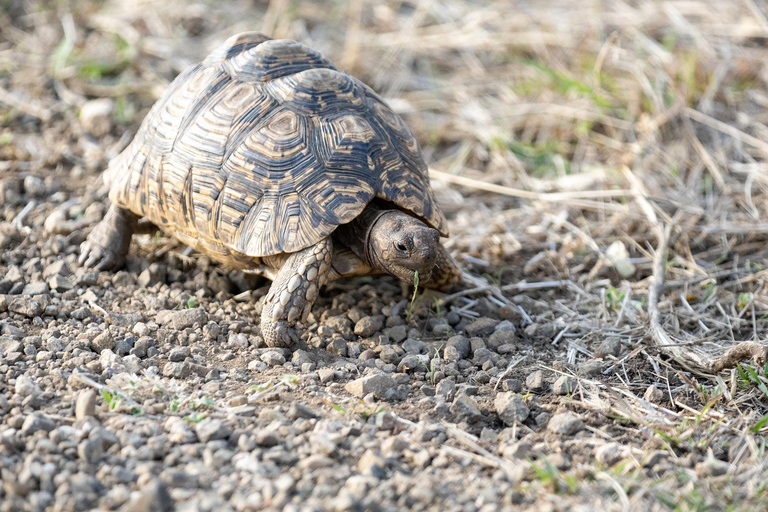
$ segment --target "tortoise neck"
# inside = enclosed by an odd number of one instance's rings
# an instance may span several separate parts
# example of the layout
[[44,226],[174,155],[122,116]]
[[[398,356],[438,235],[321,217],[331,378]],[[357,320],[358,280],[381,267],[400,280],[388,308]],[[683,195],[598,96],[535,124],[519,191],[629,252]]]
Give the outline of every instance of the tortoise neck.
[[373,202],[368,204],[361,214],[348,224],[341,225],[335,232],[338,240],[350,249],[367,264],[377,269],[384,270],[376,255],[370,249],[370,236],[374,226],[380,218],[391,211]]

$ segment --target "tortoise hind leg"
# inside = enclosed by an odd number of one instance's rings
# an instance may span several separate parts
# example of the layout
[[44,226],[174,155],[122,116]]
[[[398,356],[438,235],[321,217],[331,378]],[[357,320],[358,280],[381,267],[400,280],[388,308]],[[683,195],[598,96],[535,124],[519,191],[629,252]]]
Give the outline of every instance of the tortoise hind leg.
[[463,274],[461,269],[458,264],[448,251],[442,244],[438,244],[436,252],[436,261],[429,281],[425,283],[426,288],[441,290],[439,291],[447,292],[462,282],[463,278]]
[[99,270],[110,270],[122,267],[129,249],[131,238],[137,228],[140,217],[126,209],[111,205],[103,220],[93,228],[86,241],[81,244],[81,252],[78,262],[87,268],[94,267]]
[[316,244],[300,251],[290,254],[277,273],[264,302],[261,318],[261,333],[267,345],[271,347],[288,347],[294,344],[298,338],[293,328],[297,320],[307,318],[321,286],[326,283],[330,272],[333,247],[332,240],[328,237]]

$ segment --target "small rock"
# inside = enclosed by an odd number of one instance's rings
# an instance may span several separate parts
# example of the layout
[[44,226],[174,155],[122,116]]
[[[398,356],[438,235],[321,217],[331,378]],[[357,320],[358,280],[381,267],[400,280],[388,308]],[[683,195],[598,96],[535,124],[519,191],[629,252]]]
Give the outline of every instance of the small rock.
[[213,440],[224,439],[228,438],[232,432],[231,428],[225,425],[223,421],[218,419],[205,418],[197,424],[195,428],[197,435],[201,442],[205,442],[206,443]]
[[366,338],[371,336],[382,329],[384,325],[384,316],[367,316],[362,318],[355,324],[354,333],[359,336]]
[[508,426],[512,426],[517,422],[524,422],[530,414],[530,410],[518,394],[511,392],[504,392],[496,395],[494,402],[494,408],[502,421]]
[[540,370],[537,370],[528,375],[526,379],[526,386],[530,391],[537,392],[543,392],[547,391],[549,386],[545,379],[544,373]]
[[505,391],[509,391],[517,393],[521,392],[523,387],[522,382],[518,379],[505,379],[502,383],[502,389]]
[[263,430],[258,430],[254,436],[254,441],[256,445],[263,447],[272,447],[278,445],[280,441],[274,432],[269,431],[261,429]]
[[166,485],[160,480],[151,480],[141,491],[138,496],[121,508],[121,512],[171,512],[174,508],[173,501],[169,493]]
[[137,282],[141,287],[149,287],[159,283],[165,283],[167,273],[165,265],[157,263],[153,263],[139,275]]
[[391,327],[388,331],[389,338],[395,343],[400,343],[404,341],[407,337],[407,327],[404,325],[396,325],[398,326]]
[[96,392],[92,389],[83,389],[78,395],[75,411],[76,419],[80,420],[90,416],[94,416],[96,400]]
[[275,351],[270,350],[262,354],[260,358],[263,362],[270,366],[281,366],[287,361],[281,352]]
[[572,377],[565,375],[561,375],[555,382],[553,385],[553,392],[558,395],[567,395],[574,392],[576,385],[576,381]]
[[455,381],[451,378],[441,380],[437,385],[435,390],[437,395],[442,396],[448,401],[452,401],[454,397],[456,388]]
[[421,354],[424,350],[424,344],[420,341],[416,339],[408,338],[403,343],[402,347],[406,353],[413,354]]
[[114,108],[114,101],[109,98],[100,98],[85,102],[81,107],[79,117],[83,129],[96,137],[102,137],[110,132],[112,125],[112,120]]
[[[446,344],[446,351],[448,347],[452,347],[457,351],[459,358],[457,359],[464,359],[469,356],[471,347],[470,342],[465,336],[457,335],[449,338]],[[449,360],[446,355],[446,360]]]
[[299,402],[292,402],[286,415],[289,419],[294,420],[299,418],[308,419],[318,418],[317,414],[311,409],[306,405]]
[[352,381],[346,384],[345,388],[347,392],[361,399],[372,392],[378,399],[384,399],[387,391],[396,386],[394,380],[389,376],[381,374],[374,374],[358,379]]
[[332,354],[341,357],[346,357],[347,347],[347,342],[344,338],[340,337],[336,337],[330,341],[326,347],[327,351]]
[[429,357],[425,355],[416,355],[412,354],[404,357],[398,364],[397,371],[401,373],[419,371],[424,372],[428,370]]
[[38,295],[45,295],[50,293],[50,289],[47,283],[43,282],[33,282],[35,283],[30,283],[24,286],[22,293],[24,295],[31,295],[29,296]]
[[230,398],[229,401],[229,405],[232,407],[236,407],[240,406],[245,405],[249,402],[247,396],[243,395],[234,395],[236,396]]
[[70,280],[65,277],[59,275],[55,275],[48,280],[48,284],[50,288],[58,292],[64,292],[70,290],[74,288],[74,284]]
[[358,468],[361,474],[365,476],[370,476],[380,479],[386,478],[386,461],[379,455],[369,449],[363,455],[358,462]]
[[95,464],[103,457],[104,451],[103,440],[96,438],[98,439],[89,439],[81,441],[78,446],[78,456],[84,461],[90,464]]
[[600,359],[591,359],[577,364],[577,373],[582,376],[593,376],[600,375],[607,366],[606,362]]
[[19,395],[23,397],[32,396],[36,396],[40,394],[40,390],[36,383],[28,377],[24,375],[21,375],[16,378],[15,390]]
[[8,310],[14,313],[20,314],[27,317],[32,318],[39,316],[43,313],[43,307],[38,301],[25,297],[17,297],[16,299],[12,300],[8,306]]
[[576,414],[569,412],[553,415],[547,425],[548,430],[554,433],[562,435],[573,435],[584,428],[583,420]]
[[514,331],[510,330],[496,330],[488,339],[488,347],[495,350],[504,345],[515,345],[518,341],[517,335]]
[[176,330],[183,330],[194,325],[197,322],[201,327],[206,324],[208,320],[208,314],[201,308],[192,308],[188,309],[184,309],[172,312],[171,323]]
[[39,431],[50,432],[56,428],[56,422],[51,418],[43,414],[36,413],[27,416],[24,421],[21,428],[21,433],[24,435],[31,435]]
[[646,390],[644,394],[644,398],[648,401],[654,403],[659,403],[663,400],[664,396],[663,392],[654,384],[651,384]]
[[464,331],[467,336],[472,337],[479,337],[486,336],[492,333],[499,322],[493,319],[485,317],[481,317],[465,327]]
[[483,417],[476,401],[471,397],[465,393],[458,393],[450,407],[450,413],[456,417],[457,421],[465,421],[469,423],[475,423]]
[[603,340],[595,351],[594,355],[598,358],[605,358],[608,356],[612,356],[616,357],[620,355],[621,351],[621,342],[620,338],[616,337],[608,337]]
[[401,359],[403,350],[399,346],[387,345],[382,347],[379,354],[379,358],[386,363],[394,364],[398,364]]
[[186,346],[181,347],[176,347],[171,350],[169,354],[169,360],[173,362],[179,362],[183,361],[192,354],[190,348]]

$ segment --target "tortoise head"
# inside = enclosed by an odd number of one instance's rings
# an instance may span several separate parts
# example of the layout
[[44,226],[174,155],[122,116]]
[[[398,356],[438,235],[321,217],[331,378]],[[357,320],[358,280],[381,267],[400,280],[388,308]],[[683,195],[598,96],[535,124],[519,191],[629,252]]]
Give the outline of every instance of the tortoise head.
[[378,217],[369,232],[366,250],[369,261],[379,268],[409,283],[413,283],[415,271],[419,271],[419,281],[424,282],[429,280],[435,264],[439,241],[439,235],[438,231],[428,226],[423,222],[405,213],[395,210],[389,210]]

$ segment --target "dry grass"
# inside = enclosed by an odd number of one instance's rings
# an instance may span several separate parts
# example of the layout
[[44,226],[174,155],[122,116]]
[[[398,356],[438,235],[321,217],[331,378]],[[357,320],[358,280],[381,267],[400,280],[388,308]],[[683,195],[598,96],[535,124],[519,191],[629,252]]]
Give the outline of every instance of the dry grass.
[[[768,19],[764,4],[753,0],[596,2],[576,1],[466,2],[455,0],[320,2],[217,2],[194,4],[171,0],[163,2],[78,2],[77,9],[50,9],[34,2],[28,13],[12,8],[0,12],[0,100],[4,105],[0,173],[22,173],[60,165],[96,173],[89,151],[112,156],[129,138],[82,139],[67,130],[79,107],[90,97],[114,97],[119,133],[130,132],[173,76],[234,32],[253,29],[300,40],[316,48],[379,91],[416,131],[431,164],[438,194],[452,220],[450,246],[474,275],[489,273],[471,290],[442,299],[472,317],[482,305],[518,307],[524,323],[555,329],[553,338],[571,364],[590,358],[592,341],[611,334],[631,348],[597,380],[582,379],[571,407],[613,418],[627,433],[604,435],[625,446],[625,464],[601,469],[572,488],[566,475],[551,474],[525,491],[540,493],[543,506],[565,493],[576,503],[602,503],[613,492],[612,509],[702,510],[757,509],[766,506],[764,434],[768,409],[768,378],[763,345],[768,329]],[[639,446],[626,439],[638,433],[648,444],[678,456],[693,450],[734,450],[727,474],[684,470],[659,480],[647,479]],[[640,397],[653,382],[668,399],[664,407]],[[474,454],[492,466],[506,467],[489,454]],[[737,362],[746,356],[758,356],[758,365]],[[18,219],[19,211],[5,208],[6,219]]]

